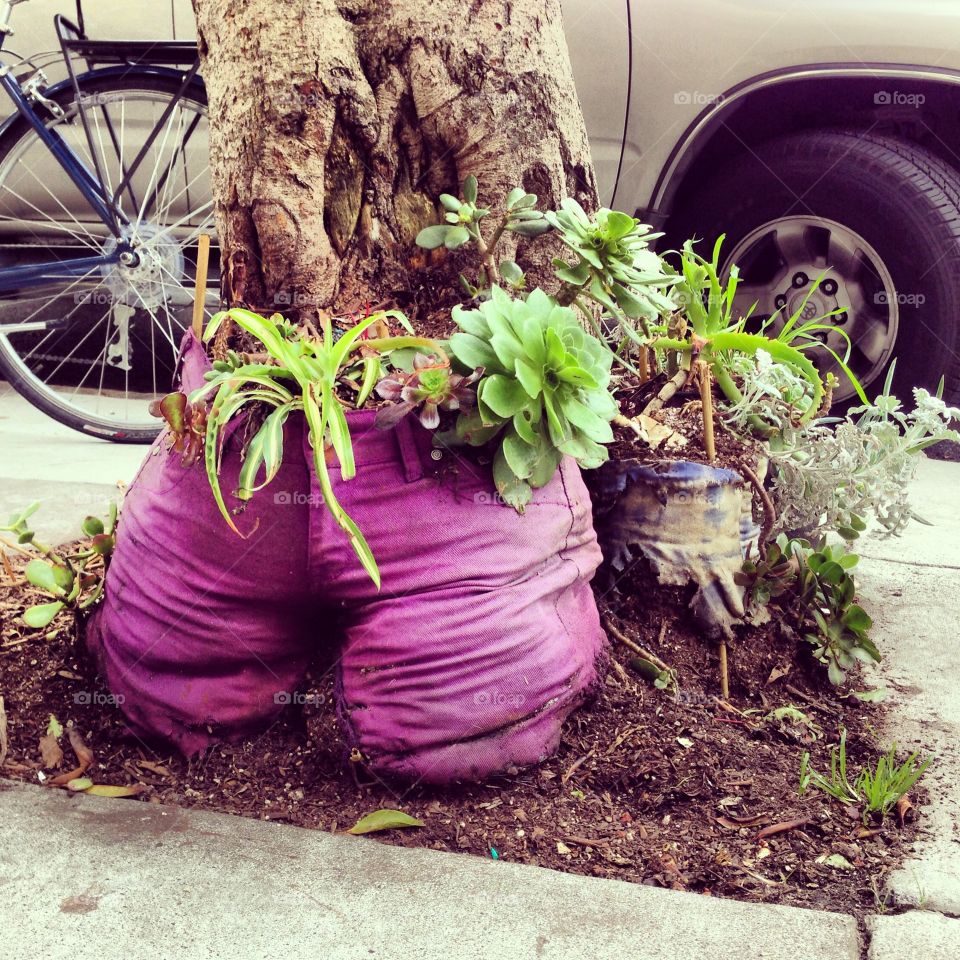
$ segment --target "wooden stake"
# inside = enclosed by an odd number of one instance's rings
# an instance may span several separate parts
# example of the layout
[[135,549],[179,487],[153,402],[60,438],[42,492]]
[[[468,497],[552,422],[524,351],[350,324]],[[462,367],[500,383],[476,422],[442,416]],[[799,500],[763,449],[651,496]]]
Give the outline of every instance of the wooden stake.
[[716,457],[714,434],[712,392],[712,380],[709,365],[702,361],[698,361],[702,409],[704,444],[707,456],[708,462],[713,463]]
[[639,350],[638,365],[638,370],[640,374],[641,383],[645,383],[650,379],[649,360],[649,352],[647,347],[641,346]]
[[719,648],[720,664],[721,698],[725,701],[729,699],[729,679],[728,670],[727,647],[726,640],[721,639]]
[[202,336],[203,326],[203,317],[209,260],[210,238],[208,234],[200,234],[198,243],[195,290],[195,298],[193,307],[192,328],[195,335],[198,339]]

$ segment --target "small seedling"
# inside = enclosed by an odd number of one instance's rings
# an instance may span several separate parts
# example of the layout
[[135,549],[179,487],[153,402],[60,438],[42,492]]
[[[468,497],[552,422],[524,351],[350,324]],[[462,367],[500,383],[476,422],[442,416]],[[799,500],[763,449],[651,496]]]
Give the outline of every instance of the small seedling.
[[839,746],[831,751],[831,767],[829,779],[810,768],[809,752],[805,751],[801,759],[799,793],[802,797],[811,786],[848,805],[862,805],[864,823],[871,814],[877,813],[883,819],[896,803],[913,788],[930,764],[930,758],[920,761],[918,752],[914,752],[901,764],[896,763],[896,742],[880,757],[874,767],[864,766],[853,783],[849,779],[847,767],[846,738],[847,733],[845,729],[841,733]]
[[[82,523],[82,533],[91,540],[89,546],[72,553],[58,552],[53,547],[39,542],[28,521],[40,506],[39,500],[11,517],[7,525],[0,528],[16,535],[18,548],[23,547],[23,552],[37,554],[26,564],[25,575],[29,583],[49,596],[51,601],[28,607],[23,616],[24,623],[35,629],[42,629],[48,626],[60,611],[67,608],[79,613],[93,605],[102,594],[106,569],[114,548],[117,517],[117,503],[110,503],[106,522],[95,516],[87,516]],[[102,568],[91,568],[97,557],[103,557]]]

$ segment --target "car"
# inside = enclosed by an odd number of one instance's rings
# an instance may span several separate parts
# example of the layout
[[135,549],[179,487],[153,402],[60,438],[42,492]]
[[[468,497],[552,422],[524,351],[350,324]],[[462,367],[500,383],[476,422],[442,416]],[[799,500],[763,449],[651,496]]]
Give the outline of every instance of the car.
[[[888,365],[896,358],[895,393],[917,384],[933,388],[944,373],[948,395],[960,397],[960,7],[950,0],[915,0],[909,4],[878,0],[672,0],[563,0],[570,55],[588,129],[603,203],[631,212],[666,233],[659,246],[666,250],[696,236],[706,254],[723,234],[722,262],[739,265],[742,281],[736,303],[759,323],[773,317],[774,325],[798,311],[807,320],[832,312],[824,344],[841,356],[851,342],[849,365],[871,398],[880,391]],[[855,391],[843,376],[834,397],[850,400]],[[820,348],[820,368],[837,370],[837,362]]]
[[[666,251],[696,237],[704,254],[722,234],[721,256],[726,270],[736,263],[742,273],[737,306],[758,324],[800,313],[805,320],[829,314],[818,359],[822,369],[835,371],[849,344],[849,366],[871,398],[880,390],[887,367],[896,358],[895,389],[902,394],[915,384],[934,388],[944,373],[949,396],[960,397],[960,8],[950,0],[915,0],[907,5],[884,0],[673,0],[562,0],[570,57],[586,121],[602,203],[632,212],[664,234],[657,247]],[[190,0],[153,6],[112,0],[88,6],[87,25],[97,36],[194,37]],[[52,46],[51,14],[71,8],[60,0],[32,0],[19,22],[14,46],[26,53]],[[851,381],[841,376],[835,399],[854,399]]]

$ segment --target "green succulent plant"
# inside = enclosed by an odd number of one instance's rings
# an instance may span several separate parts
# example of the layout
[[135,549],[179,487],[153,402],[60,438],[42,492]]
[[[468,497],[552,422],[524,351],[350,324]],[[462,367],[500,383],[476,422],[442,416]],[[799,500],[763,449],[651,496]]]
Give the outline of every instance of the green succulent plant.
[[495,285],[491,298],[474,310],[455,309],[453,317],[461,331],[451,337],[450,348],[456,360],[471,370],[482,366],[485,374],[477,386],[477,410],[461,415],[456,425],[457,440],[479,446],[500,435],[501,441],[493,462],[494,483],[504,500],[521,512],[532,496],[532,488],[542,487],[552,478],[564,454],[574,457],[584,469],[598,466],[609,457],[605,444],[614,439],[609,421],[619,413],[609,388],[612,353],[598,340],[582,329],[573,310],[560,305],[540,289],[533,290],[525,300],[513,299]]
[[560,239],[578,258],[574,265],[562,260],[553,261],[558,278],[602,305],[618,319],[653,320],[672,308],[672,301],[661,291],[677,281],[677,277],[665,271],[663,261],[648,245],[661,234],[652,232],[651,227],[625,213],[601,207],[591,219],[574,198],[564,198],[558,211],[545,213],[546,221],[557,230]]
[[[41,543],[28,521],[40,506],[39,500],[11,517],[5,526],[0,526],[0,531],[16,534],[18,547],[27,547],[23,552],[36,554],[27,564],[24,572],[28,582],[50,598],[49,602],[30,606],[24,611],[23,622],[33,629],[45,629],[62,609],[70,609],[77,616],[97,602],[103,593],[106,571],[116,543],[117,503],[110,503],[106,520],[96,516],[86,516],[81,525],[82,533],[89,543],[70,552]],[[102,566],[96,567],[95,560],[102,557]]]

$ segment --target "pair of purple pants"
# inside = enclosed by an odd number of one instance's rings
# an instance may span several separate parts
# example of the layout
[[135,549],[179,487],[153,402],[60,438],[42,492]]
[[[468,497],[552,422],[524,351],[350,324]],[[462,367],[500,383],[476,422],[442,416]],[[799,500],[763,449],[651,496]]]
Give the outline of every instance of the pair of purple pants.
[[[216,741],[253,735],[291,701],[313,652],[326,646],[335,658],[337,705],[346,747],[359,749],[373,773],[431,783],[471,780],[537,762],[557,748],[562,722],[597,683],[597,663],[605,643],[589,582],[601,558],[592,524],[590,500],[577,466],[569,457],[521,516],[497,498],[489,466],[464,458],[459,450],[433,450],[432,436],[410,417],[388,433],[374,429],[372,411],[348,414],[358,469],[357,478],[343,483],[332,467],[337,497],[368,539],[382,573],[382,589],[378,593],[322,502],[301,415],[291,417],[286,428],[282,469],[235,519],[246,540],[231,531],[216,508],[202,464],[184,468],[163,434],[152,447],[125,498],[104,600],[91,619],[87,640],[134,733],[169,740],[189,755]],[[183,390],[198,387],[208,364],[202,346],[189,334],[184,346]],[[239,445],[230,439],[224,452],[221,482],[229,507],[241,464]]]

